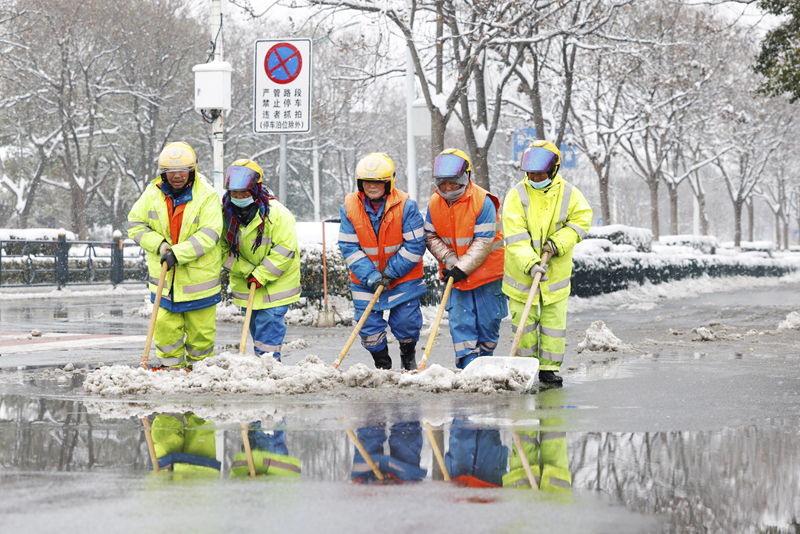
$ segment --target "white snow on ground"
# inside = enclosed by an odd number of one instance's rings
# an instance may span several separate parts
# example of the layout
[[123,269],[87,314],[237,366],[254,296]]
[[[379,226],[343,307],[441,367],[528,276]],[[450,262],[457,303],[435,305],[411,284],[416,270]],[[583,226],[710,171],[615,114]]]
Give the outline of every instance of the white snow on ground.
[[763,288],[774,287],[789,283],[800,283],[800,271],[783,277],[750,277],[740,276],[716,278],[706,276],[663,283],[655,285],[648,282],[642,285],[636,284],[628,289],[588,298],[570,297],[569,302],[569,312],[579,312],[602,309],[629,309],[646,311],[656,309],[660,301],[679,299],[715,292],[727,292],[737,288]]
[[85,298],[90,297],[124,297],[149,294],[149,289],[137,287],[129,289],[118,285],[116,288],[111,288],[95,290],[90,290],[70,289],[66,288],[59,290],[54,289],[50,291],[42,292],[32,292],[26,293],[18,292],[22,289],[18,287],[13,288],[14,292],[0,293],[0,301],[13,300],[50,299],[55,299],[75,297]]
[[779,323],[778,330],[800,329],[800,313],[793,311],[787,315],[786,320]]
[[607,327],[603,321],[598,320],[592,323],[586,331],[584,340],[579,343],[576,348],[577,353],[581,353],[585,350],[596,351],[616,351],[623,348],[623,344],[621,340],[615,336],[611,330]]
[[489,373],[464,378],[459,372],[432,363],[425,371],[402,373],[385,370],[371,369],[362,364],[356,364],[346,371],[338,370],[311,354],[295,365],[284,365],[269,358],[235,354],[226,352],[196,364],[193,371],[187,374],[181,371],[153,371],[125,366],[103,366],[89,374],[84,382],[84,392],[107,396],[134,395],[217,394],[230,394],[247,393],[261,395],[286,395],[321,392],[341,388],[410,388],[435,393],[451,391],[491,393],[500,392],[522,392],[531,374],[515,369],[507,369],[503,374],[493,370]]

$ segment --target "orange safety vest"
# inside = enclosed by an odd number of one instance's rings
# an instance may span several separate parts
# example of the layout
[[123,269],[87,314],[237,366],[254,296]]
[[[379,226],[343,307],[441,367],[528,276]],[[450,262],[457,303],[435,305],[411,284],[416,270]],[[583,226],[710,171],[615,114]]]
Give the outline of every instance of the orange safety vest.
[[[504,251],[502,226],[500,221],[499,198],[471,182],[463,196],[451,206],[438,194],[438,190],[432,195],[429,205],[431,220],[437,235],[453,248],[458,257],[463,256],[473,241],[476,219],[482,210],[487,194],[497,208],[496,225],[492,251],[480,266],[464,280],[454,285],[458,289],[466,291],[503,277],[504,267]],[[440,262],[440,273],[445,266]]]
[[[405,202],[411,197],[406,193],[393,189],[387,197],[378,236],[376,236],[372,223],[364,205],[364,192],[351,193],[346,196],[344,204],[346,209],[347,216],[353,225],[362,250],[382,274],[385,270],[389,259],[400,250],[403,243],[403,217]],[[403,282],[423,278],[423,262],[419,262],[408,274],[392,282],[388,290]],[[351,269],[350,278],[354,283],[361,284],[359,280],[354,276]]]

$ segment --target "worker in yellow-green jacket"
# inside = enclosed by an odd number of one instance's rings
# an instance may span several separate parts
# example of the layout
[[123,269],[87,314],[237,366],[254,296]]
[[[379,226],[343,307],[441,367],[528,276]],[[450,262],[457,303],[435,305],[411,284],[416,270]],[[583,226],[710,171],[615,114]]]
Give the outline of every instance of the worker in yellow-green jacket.
[[128,218],[128,234],[147,254],[151,302],[154,302],[163,264],[168,268],[160,303],[154,333],[156,352],[161,368],[174,367],[191,367],[194,362],[213,356],[215,333],[216,304],[221,300],[220,291],[221,287],[220,274],[221,261],[219,241],[223,225],[219,197],[203,176],[197,172],[197,158],[192,148],[182,141],[166,144],[158,159],[159,175],[147,187],[130,211]]
[[[551,142],[540,140],[534,142],[524,150],[521,160],[521,168],[527,176],[506,195],[502,216],[505,244],[503,291],[508,296],[513,330],[524,328],[516,356],[537,357],[540,363],[539,379],[545,386],[559,386],[563,379],[557,374],[564,359],[566,335],[567,299],[571,290],[572,258],[574,246],[586,237],[592,221],[592,210],[579,190],[558,174],[561,160],[559,149]],[[537,292],[537,297],[527,318],[521,317],[531,289]],[[537,272],[543,273],[538,288],[532,288],[533,278]],[[542,255],[547,252],[553,255],[548,264],[541,265]]]
[[235,303],[243,308],[247,307],[251,283],[256,285],[256,290],[251,321],[249,326],[256,355],[271,353],[275,361],[281,362],[281,349],[286,331],[284,319],[290,304],[299,300],[301,291],[300,276],[300,256],[296,234],[295,220],[290,211],[274,198],[263,184],[263,172],[256,162],[246,159],[238,159],[228,168],[224,181],[226,192],[223,198],[224,230],[222,242],[222,252],[225,259],[223,267],[230,271],[230,284]]

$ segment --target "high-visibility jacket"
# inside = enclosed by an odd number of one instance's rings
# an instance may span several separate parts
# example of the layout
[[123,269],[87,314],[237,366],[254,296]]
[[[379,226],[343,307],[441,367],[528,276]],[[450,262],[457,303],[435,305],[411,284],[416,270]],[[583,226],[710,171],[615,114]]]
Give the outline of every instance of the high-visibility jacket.
[[384,291],[373,309],[377,311],[388,309],[426,293],[426,288],[423,279],[423,258],[425,251],[425,236],[422,217],[415,202],[405,193],[394,189],[388,196],[379,214],[367,213],[363,192],[348,194],[340,211],[341,219],[339,238],[339,246],[350,270],[351,290],[355,306],[366,306],[375,291],[366,284],[383,276],[393,280],[388,289]]
[[540,263],[543,245],[550,239],[554,242],[559,254],[548,261],[547,281],[540,282],[536,291],[541,293],[543,305],[552,304],[568,297],[571,289],[572,258],[574,245],[586,237],[592,220],[592,210],[579,190],[558,175],[550,186],[542,190],[534,190],[527,178],[520,182],[507,194],[504,202],[502,218],[505,237],[505,271],[503,279],[503,292],[514,300],[525,302],[531,289],[533,277],[529,273],[534,264]]
[[[434,230],[438,237],[455,251],[458,258],[463,257],[472,244],[476,234],[490,231],[494,232],[492,251],[477,268],[470,272],[466,279],[454,285],[458,289],[466,291],[502,277],[504,260],[503,234],[499,213],[500,204],[498,198],[470,181],[462,197],[451,206],[441,196],[437,190],[431,197],[428,208]],[[490,223],[476,224],[487,197],[494,203],[497,213],[495,220]],[[445,266],[440,260],[440,273]]]
[[[270,475],[268,476],[278,476],[299,477],[301,473],[301,464],[299,458],[256,449],[252,449],[252,454],[256,476]],[[240,452],[234,455],[234,460],[230,473],[231,477],[246,477],[250,475],[249,466],[245,452]]]
[[173,274],[168,273],[162,293],[162,301],[171,299],[175,303],[201,300],[219,294],[221,286],[220,278],[221,260],[219,241],[223,226],[223,221],[219,197],[213,188],[206,183],[206,178],[198,172],[191,189],[191,200],[184,206],[179,240],[175,243],[171,237],[169,216],[166,196],[159,188],[161,176],[150,183],[130,211],[128,218],[128,235],[148,253],[149,287],[153,295],[157,289],[161,270],[159,247],[164,240],[170,245],[177,261]]
[[[572,480],[568,464],[566,432],[552,432],[520,431],[518,435],[537,486],[542,490],[571,491]],[[509,463],[509,472],[502,477],[503,488],[525,488],[530,489],[531,485],[518,451],[515,445]]]
[[299,300],[301,292],[300,254],[296,234],[295,220],[290,211],[275,199],[270,199],[268,215],[260,244],[253,251],[253,245],[257,238],[258,228],[263,219],[258,213],[247,226],[241,228],[241,241],[238,257],[234,258],[226,238],[227,227],[223,233],[221,248],[223,255],[226,259],[224,267],[230,271],[230,284],[235,304],[246,308],[249,297],[249,287],[247,281],[252,274],[262,286],[256,290],[253,309],[266,309],[290,304]]

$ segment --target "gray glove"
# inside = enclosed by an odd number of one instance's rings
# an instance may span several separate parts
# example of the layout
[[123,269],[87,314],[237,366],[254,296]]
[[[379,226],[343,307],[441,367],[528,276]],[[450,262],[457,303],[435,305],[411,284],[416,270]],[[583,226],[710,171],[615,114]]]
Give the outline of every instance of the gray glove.
[[545,276],[547,272],[548,266],[546,263],[544,266],[540,265],[534,265],[530,271],[530,275],[535,277],[538,272],[542,274],[540,281],[544,282],[550,279]]
[[552,240],[548,240],[544,245],[543,250],[543,252],[548,252],[554,257],[559,255],[558,250],[556,246]]
[[162,256],[167,252],[171,250],[171,246],[165,241],[163,241],[159,247],[158,252],[159,255]]

